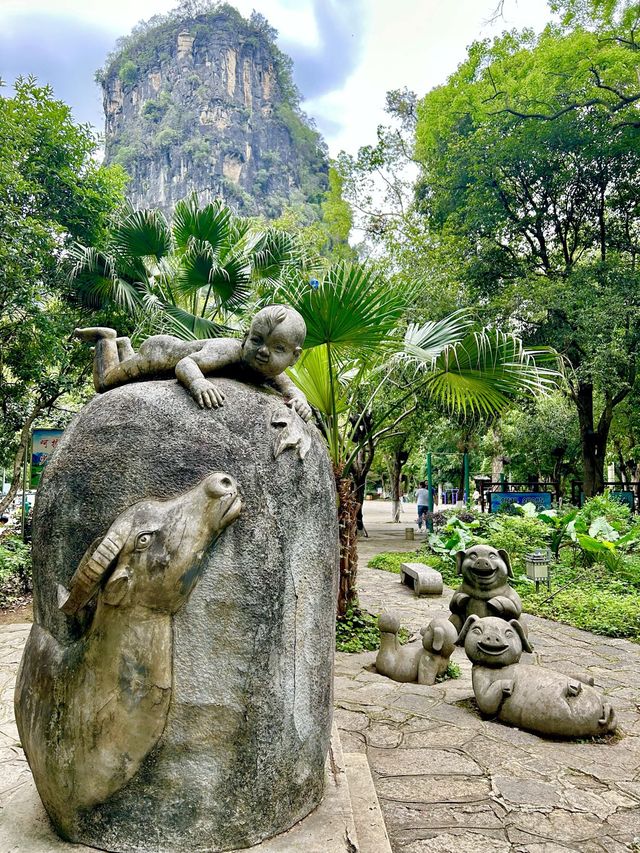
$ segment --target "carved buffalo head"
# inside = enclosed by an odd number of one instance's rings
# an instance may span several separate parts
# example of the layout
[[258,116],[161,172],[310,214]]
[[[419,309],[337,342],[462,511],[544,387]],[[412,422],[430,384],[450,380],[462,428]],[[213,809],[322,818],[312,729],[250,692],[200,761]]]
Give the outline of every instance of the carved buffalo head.
[[92,544],[83,557],[70,583],[69,592],[61,588],[59,608],[69,615],[77,613],[102,588],[102,600],[109,605],[137,604],[159,610],[174,612],[183,604],[199,577],[203,554],[215,538],[238,517],[242,507],[235,480],[227,474],[216,473],[210,475],[190,490],[170,500],[146,500],[138,502],[118,516],[105,535]]

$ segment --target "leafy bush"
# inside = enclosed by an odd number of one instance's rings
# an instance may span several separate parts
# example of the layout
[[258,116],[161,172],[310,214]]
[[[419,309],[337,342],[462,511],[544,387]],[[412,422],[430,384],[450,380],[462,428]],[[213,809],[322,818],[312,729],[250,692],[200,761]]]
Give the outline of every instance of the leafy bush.
[[16,603],[21,598],[28,594],[31,590],[31,547],[23,543],[20,537],[11,535],[5,535],[0,540],[0,607],[6,607]]
[[588,498],[584,506],[580,511],[578,515],[589,527],[598,517],[603,517],[615,529],[620,533],[626,532],[630,523],[630,510],[628,506],[620,501],[611,498],[609,493]]
[[131,60],[126,60],[121,66],[118,72],[118,77],[124,86],[132,86],[139,78],[139,70],[138,65]]
[[349,609],[345,615],[336,620],[336,650],[342,652],[357,653],[379,649],[380,637],[377,618],[366,611],[358,609]]

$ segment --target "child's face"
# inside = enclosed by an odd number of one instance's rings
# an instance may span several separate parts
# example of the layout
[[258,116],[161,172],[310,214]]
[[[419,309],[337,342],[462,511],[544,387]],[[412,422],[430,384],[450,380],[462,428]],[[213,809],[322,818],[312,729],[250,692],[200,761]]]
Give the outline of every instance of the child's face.
[[243,360],[251,367],[266,377],[273,378],[295,363],[300,355],[301,348],[294,343],[290,335],[289,325],[286,320],[273,328],[257,319],[252,322],[248,336],[243,345]]

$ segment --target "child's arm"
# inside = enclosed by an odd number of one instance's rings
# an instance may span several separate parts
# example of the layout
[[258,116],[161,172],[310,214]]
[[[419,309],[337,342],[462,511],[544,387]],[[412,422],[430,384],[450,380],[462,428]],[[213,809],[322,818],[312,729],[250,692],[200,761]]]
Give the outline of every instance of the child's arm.
[[285,402],[295,410],[304,421],[308,422],[312,417],[312,410],[304,394],[289,378],[285,373],[281,373],[272,380],[275,386],[285,398]]
[[201,408],[216,408],[222,405],[224,401],[224,394],[205,378],[205,374],[209,375],[226,366],[237,363],[241,360],[242,345],[240,340],[224,338],[209,341],[202,349],[180,360],[176,366],[175,373],[177,378],[189,392]]

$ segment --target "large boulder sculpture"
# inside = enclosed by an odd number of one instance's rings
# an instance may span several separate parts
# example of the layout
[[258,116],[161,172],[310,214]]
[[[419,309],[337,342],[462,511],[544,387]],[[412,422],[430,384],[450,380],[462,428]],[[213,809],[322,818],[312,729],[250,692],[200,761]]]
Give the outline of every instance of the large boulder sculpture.
[[[23,665],[17,699],[18,718],[39,789],[56,828],[66,839],[113,851],[221,851],[248,847],[288,829],[320,804],[332,715],[332,680],[338,560],[338,534],[334,477],[323,440],[275,391],[220,377],[214,382],[225,403],[218,409],[201,408],[175,380],[126,384],[95,397],[68,427],[46,470],[37,500],[33,525],[35,626]],[[244,508],[214,544],[210,543],[224,523],[212,518],[226,499],[215,494],[234,487],[235,480]],[[35,697],[45,695],[49,684],[65,705],[39,707]],[[210,519],[204,539],[198,533],[203,516]]]
[[495,716],[502,722],[540,734],[567,737],[585,737],[605,734],[616,730],[616,720],[613,708],[593,687],[593,681],[589,676],[582,680],[543,667],[519,662],[523,651],[532,651],[522,625],[517,619],[507,621],[497,617],[479,617],[472,615],[467,619],[458,639],[472,663],[472,680],[474,693],[480,710],[487,715]]

